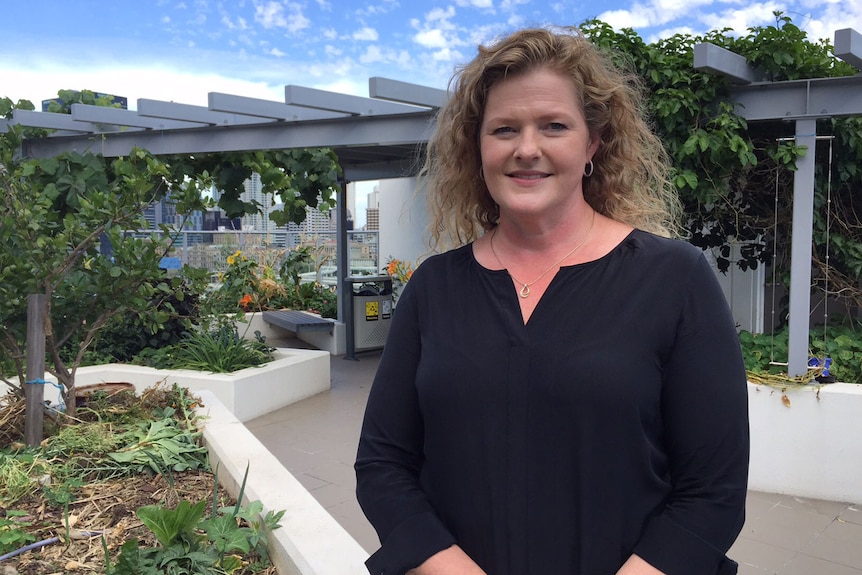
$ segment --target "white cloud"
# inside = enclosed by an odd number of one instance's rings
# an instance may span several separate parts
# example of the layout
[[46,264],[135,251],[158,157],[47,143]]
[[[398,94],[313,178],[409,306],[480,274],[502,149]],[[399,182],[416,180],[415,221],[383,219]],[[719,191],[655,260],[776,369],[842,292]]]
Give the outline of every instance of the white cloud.
[[379,46],[375,45],[372,45],[367,47],[364,53],[360,56],[359,61],[364,64],[368,64],[385,61],[381,50]]
[[459,60],[463,58],[460,52],[451,50],[449,48],[445,48],[440,50],[433,53],[434,60],[441,62],[449,62]]
[[276,57],[282,57],[286,56],[286,53],[282,51],[277,48],[273,48],[267,52],[269,54]]
[[287,21],[284,15],[284,7],[278,2],[272,1],[264,4],[257,4],[255,7],[255,21],[267,29],[285,27],[287,26]]
[[324,49],[324,53],[328,56],[332,56],[336,57],[343,54],[343,50],[334,46],[330,45],[326,45]]
[[461,7],[470,7],[482,9],[493,9],[493,0],[456,0],[456,4]]
[[515,10],[518,6],[522,5],[526,5],[530,3],[530,0],[503,0],[500,5],[500,9],[506,12],[510,12]]
[[[794,15],[794,23],[807,32],[812,40],[827,39],[834,44],[834,32],[842,29],[851,28],[862,34],[862,4],[856,0],[833,0],[824,2],[823,0],[807,0],[802,7],[806,13],[806,20],[798,19]],[[819,17],[812,17],[811,11],[817,12]]]
[[400,7],[398,0],[383,0],[356,10],[357,15],[361,16],[369,16],[385,14],[390,12]]
[[445,10],[440,8],[436,8],[427,13],[425,16],[426,21],[444,24],[449,28],[454,26],[448,21],[455,17],[456,13],[454,7],[448,6]]
[[333,28],[327,28],[320,31],[323,37],[328,40],[335,40],[338,36],[337,31]]
[[237,17],[236,21],[233,21],[228,14],[223,14],[221,21],[225,28],[232,31],[237,30],[242,31],[248,29],[248,24],[246,20],[242,17]]
[[359,30],[353,33],[352,37],[354,40],[367,41],[377,41],[379,38],[378,32],[373,28],[368,27],[364,27]]
[[131,67],[120,65],[116,67],[94,68],[51,68],[49,75],[41,66],[33,69],[3,70],[4,78],[9,80],[9,85],[19,87],[15,93],[1,94],[14,100],[27,99],[35,104],[55,96],[60,89],[87,89],[127,97],[129,109],[137,109],[137,99],[143,98],[176,102],[206,107],[209,92],[221,92],[265,99],[284,100],[283,87],[269,86],[261,82],[252,82],[210,73],[189,73],[189,71],[162,67]]
[[414,40],[420,45],[425,48],[442,48],[446,47],[448,43],[441,29],[432,29],[430,30],[424,30],[418,33],[414,36]]
[[[270,1],[268,2],[255,4],[255,21],[261,24],[265,29],[282,28],[292,33],[308,28],[310,25],[310,20],[303,14],[301,5],[293,2],[284,2]],[[289,13],[284,13],[286,8]]]
[[708,30],[730,28],[743,35],[750,27],[771,25],[775,24],[775,18],[772,11],[780,10],[780,6],[773,2],[762,4],[754,4],[740,8],[709,14],[703,14],[700,19],[706,26]]

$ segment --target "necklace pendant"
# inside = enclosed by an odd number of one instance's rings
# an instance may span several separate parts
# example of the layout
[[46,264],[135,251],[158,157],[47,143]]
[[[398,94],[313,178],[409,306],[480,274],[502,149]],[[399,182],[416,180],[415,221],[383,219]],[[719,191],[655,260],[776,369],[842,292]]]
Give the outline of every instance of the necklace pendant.
[[521,298],[525,298],[529,297],[530,293],[530,289],[528,284],[524,284],[522,288],[519,290],[519,294]]

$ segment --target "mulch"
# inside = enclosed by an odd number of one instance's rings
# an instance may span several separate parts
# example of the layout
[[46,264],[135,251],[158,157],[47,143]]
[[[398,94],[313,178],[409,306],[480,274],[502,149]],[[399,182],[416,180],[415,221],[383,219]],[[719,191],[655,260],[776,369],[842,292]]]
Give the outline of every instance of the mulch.
[[[12,505],[12,509],[26,513],[19,520],[31,523],[25,530],[35,536],[37,541],[54,540],[51,543],[0,562],[0,575],[57,575],[65,573],[98,574],[106,573],[105,545],[112,563],[116,562],[123,542],[137,538],[143,548],[156,545],[156,539],[147,527],[136,517],[135,510],[146,505],[158,505],[173,509],[182,499],[191,502],[207,501],[207,515],[211,512],[215,478],[212,472],[198,470],[164,475],[138,475],[87,484],[75,491],[74,500],[66,506],[50,506],[41,493],[18,500]],[[8,394],[0,398],[0,449],[12,446],[23,437],[24,419],[24,399]],[[218,492],[218,507],[234,505],[234,501],[220,488]],[[277,575],[276,567],[270,567],[259,575]],[[46,419],[46,431],[53,423]]]

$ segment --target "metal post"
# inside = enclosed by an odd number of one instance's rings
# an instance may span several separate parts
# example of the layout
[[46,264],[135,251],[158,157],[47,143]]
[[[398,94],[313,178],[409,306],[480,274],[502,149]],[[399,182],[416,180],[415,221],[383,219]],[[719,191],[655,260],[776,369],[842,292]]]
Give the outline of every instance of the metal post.
[[336,204],[337,222],[337,279],[338,301],[338,318],[345,326],[346,359],[355,360],[355,341],[353,311],[353,291],[352,284],[349,279],[350,274],[349,261],[349,247],[347,224],[347,181],[342,181],[341,190]]
[[813,219],[815,171],[816,119],[798,119],[796,123],[796,144],[808,147],[805,156],[798,159],[796,172],[794,176],[794,186],[791,249],[791,268],[789,298],[789,330],[788,375],[795,376],[806,374],[808,369],[809,320],[813,229]]

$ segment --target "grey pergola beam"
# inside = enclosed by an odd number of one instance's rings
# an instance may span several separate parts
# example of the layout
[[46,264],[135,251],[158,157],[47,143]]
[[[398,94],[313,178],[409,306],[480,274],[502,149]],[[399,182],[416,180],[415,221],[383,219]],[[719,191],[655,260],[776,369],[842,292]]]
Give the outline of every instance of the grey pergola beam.
[[29,127],[70,131],[84,133],[93,133],[101,130],[92,123],[76,120],[67,114],[16,109],[13,113],[12,123],[18,124]]
[[208,96],[208,106],[210,110],[220,112],[272,119],[282,121],[300,121],[316,119],[328,119],[342,117],[346,114],[298,106],[289,105],[282,102],[253,98],[221,93],[211,92]]
[[446,102],[449,96],[447,91],[380,77],[371,77],[369,81],[369,95],[374,98],[433,108],[441,108]]
[[734,101],[738,106],[737,112],[747,120],[751,121],[766,120],[792,120],[810,118],[835,117],[862,115],[862,75],[853,76],[760,83],[734,87],[732,93]]
[[91,151],[109,157],[127,156],[134,147],[144,148],[156,155],[239,151],[317,147],[335,148],[415,145],[427,141],[431,111],[421,114],[390,116],[354,117],[298,123],[271,122],[228,126],[215,126],[184,130],[172,130],[169,134],[147,131],[128,133],[119,132],[100,134],[96,137],[84,136],[30,140],[25,142],[25,153],[31,157],[51,157],[66,151]]
[[72,104],[71,109],[71,117],[79,121],[87,121],[98,124],[109,124],[121,127],[127,127],[162,130],[181,128],[198,127],[204,124],[158,118],[144,117],[131,110],[81,104]]
[[414,113],[421,109],[414,106],[370,98],[335,93],[322,90],[293,85],[286,85],[285,90],[285,103],[357,116],[372,116],[392,114],[405,114]]
[[148,99],[137,99],[137,111],[140,116],[177,120],[215,126],[229,126],[253,124],[272,122],[271,119],[213,111],[205,107]]
[[702,43],[694,45],[694,69],[724,76],[736,83],[747,84],[764,80],[763,74],[752,67],[744,57],[711,43]]
[[851,28],[836,30],[834,37],[834,55],[839,58],[858,69],[862,70],[862,34]]

